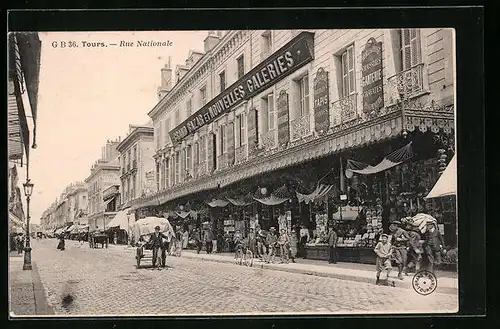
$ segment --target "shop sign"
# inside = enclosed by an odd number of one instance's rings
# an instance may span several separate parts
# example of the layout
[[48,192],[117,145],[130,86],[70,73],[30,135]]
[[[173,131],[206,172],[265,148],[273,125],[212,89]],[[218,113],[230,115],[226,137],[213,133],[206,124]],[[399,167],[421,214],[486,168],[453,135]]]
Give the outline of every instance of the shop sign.
[[328,72],[323,69],[324,68],[319,68],[316,74],[314,81],[313,88],[314,88],[313,93],[314,100],[313,103],[315,123],[315,129],[318,134],[325,134],[328,130],[330,125],[329,104],[329,85]]
[[289,123],[289,100],[287,92],[283,89],[279,94],[277,101],[277,111],[278,133],[278,142],[279,146],[285,145],[289,142],[290,138]]
[[259,94],[301,67],[313,60],[314,52],[314,34],[309,32],[302,32],[297,36],[270,56],[212,100],[169,133],[173,142],[176,143],[222,115],[228,112],[233,108]]
[[383,87],[382,56],[382,42],[377,42],[374,38],[370,38],[361,54],[362,60],[362,82],[363,110],[365,113],[379,110],[384,106]]

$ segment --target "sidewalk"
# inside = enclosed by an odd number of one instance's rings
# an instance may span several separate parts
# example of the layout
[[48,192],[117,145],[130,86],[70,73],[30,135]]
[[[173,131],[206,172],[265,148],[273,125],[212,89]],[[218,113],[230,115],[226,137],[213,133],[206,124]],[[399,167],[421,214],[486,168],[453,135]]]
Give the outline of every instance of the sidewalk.
[[[375,277],[374,266],[361,264],[341,263],[333,265],[326,262],[298,259],[296,263],[282,264],[268,264],[254,258],[253,267],[295,273],[327,277],[357,282],[371,283],[375,283]],[[190,250],[183,250],[182,257],[204,261],[209,261],[235,264],[234,255],[225,253],[221,254],[210,254],[202,253],[198,254],[194,251]],[[440,272],[438,275],[438,285],[436,292],[450,294],[458,294],[458,278],[452,273]],[[397,274],[394,270],[391,274],[395,281],[396,287],[409,289],[413,289],[411,281],[412,276],[406,276],[403,281],[396,278]],[[439,276],[440,274],[444,274],[443,276]]]
[[24,261],[23,254],[9,253],[9,264],[10,296],[10,316],[14,317],[30,315],[54,315],[54,310],[48,303],[43,285],[41,282],[36,263],[32,261],[32,270],[23,270],[23,263]]

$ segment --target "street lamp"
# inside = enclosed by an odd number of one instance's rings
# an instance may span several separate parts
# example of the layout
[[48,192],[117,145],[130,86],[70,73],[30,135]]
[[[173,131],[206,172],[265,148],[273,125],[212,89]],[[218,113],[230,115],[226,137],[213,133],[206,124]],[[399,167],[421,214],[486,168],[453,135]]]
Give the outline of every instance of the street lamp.
[[31,270],[32,268],[31,260],[31,256],[30,233],[30,198],[32,194],[33,190],[34,184],[30,182],[30,181],[29,177],[26,182],[26,183],[23,184],[25,196],[26,196],[27,208],[27,214],[26,237],[26,242],[24,258],[23,270]]

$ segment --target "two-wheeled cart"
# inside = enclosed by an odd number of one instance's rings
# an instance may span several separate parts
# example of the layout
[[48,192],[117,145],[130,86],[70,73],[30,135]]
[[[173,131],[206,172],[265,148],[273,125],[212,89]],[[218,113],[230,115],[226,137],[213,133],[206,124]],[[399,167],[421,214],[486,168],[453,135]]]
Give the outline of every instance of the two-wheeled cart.
[[[138,269],[141,267],[141,262],[150,260],[153,264],[153,251],[148,243],[151,236],[154,233],[156,225],[160,227],[160,232],[164,234],[167,238],[167,241],[164,241],[164,250],[166,250],[171,239],[174,233],[173,229],[167,218],[154,217],[150,216],[139,220],[135,223],[133,228],[135,236],[139,238],[136,249],[136,265]],[[156,265],[159,266],[166,261],[161,259],[162,255],[162,250],[160,249],[157,256]]]

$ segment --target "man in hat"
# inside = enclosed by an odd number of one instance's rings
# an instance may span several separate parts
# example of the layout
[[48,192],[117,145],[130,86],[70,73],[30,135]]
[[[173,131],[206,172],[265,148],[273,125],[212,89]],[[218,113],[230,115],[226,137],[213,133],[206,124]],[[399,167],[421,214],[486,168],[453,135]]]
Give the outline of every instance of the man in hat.
[[155,231],[151,237],[148,243],[148,245],[152,248],[153,254],[152,264],[155,268],[158,255],[158,252],[161,247],[161,267],[165,267],[166,259],[166,251],[165,244],[163,240],[168,241],[168,239],[164,234],[159,231],[161,230],[160,226],[156,226]]
[[407,262],[405,266],[405,272],[404,270],[405,275],[408,275],[408,270],[414,267],[416,272],[419,272],[422,260],[423,248],[422,250],[421,238],[420,234],[414,229],[411,224],[408,224],[406,228],[409,236],[408,247]]
[[328,237],[329,253],[329,263],[331,264],[335,264],[337,263],[336,250],[336,246],[338,237],[334,227],[331,227],[329,231]]
[[435,274],[435,265],[439,266],[442,261],[442,254],[444,250],[444,241],[442,236],[440,232],[435,223],[431,222],[426,224],[427,228],[425,235],[425,252],[427,259],[429,271]]
[[388,234],[382,234],[379,241],[374,249],[377,256],[376,263],[376,284],[378,285],[380,282],[380,276],[381,272],[385,270],[387,273],[387,278],[389,278],[389,275],[392,269],[392,266],[390,258],[392,253],[392,248],[391,243],[388,242]]
[[409,240],[409,236],[407,231],[398,226],[402,224],[397,221],[390,224],[389,229],[391,231],[394,250],[394,258],[398,266],[398,277],[401,281],[404,279],[403,275],[403,271],[405,267],[407,260],[407,244]]
[[268,246],[268,258],[266,262],[269,263],[274,263],[275,254],[276,252],[277,242],[277,238],[276,231],[275,227],[271,227],[268,234],[266,239],[266,243]]

